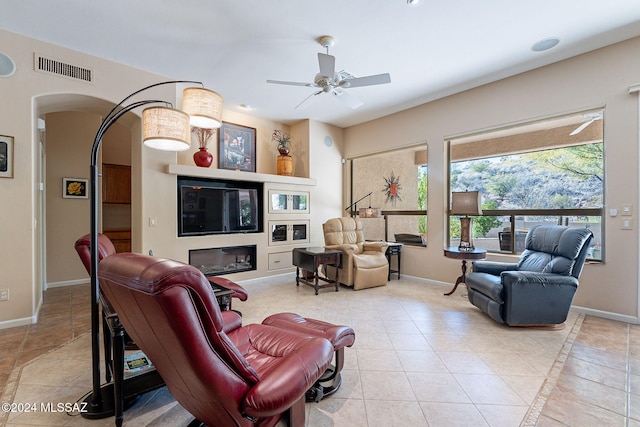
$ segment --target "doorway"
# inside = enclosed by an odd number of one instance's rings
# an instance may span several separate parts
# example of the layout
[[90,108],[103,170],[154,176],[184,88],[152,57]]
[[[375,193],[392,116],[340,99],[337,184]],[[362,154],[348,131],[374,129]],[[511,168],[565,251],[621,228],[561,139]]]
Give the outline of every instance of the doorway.
[[[90,205],[88,194],[89,188],[84,194],[88,197],[63,198],[63,178],[75,178],[88,184],[91,147],[96,131],[102,121],[102,116],[113,107],[110,103],[94,98],[76,95],[48,95],[36,99],[37,117],[44,121],[46,129],[42,138],[42,159],[34,161],[43,190],[39,198],[42,208],[38,210],[37,224],[40,225],[36,239],[36,250],[39,255],[38,264],[38,282],[35,299],[41,298],[42,291],[52,287],[88,283],[88,276],[74,249],[75,240],[90,231]],[[129,170],[131,166],[131,118],[114,125],[105,135],[100,163],[124,164]],[[118,206],[114,213],[101,208],[100,225],[106,220],[110,224],[116,223],[123,228],[131,230],[131,206]]]

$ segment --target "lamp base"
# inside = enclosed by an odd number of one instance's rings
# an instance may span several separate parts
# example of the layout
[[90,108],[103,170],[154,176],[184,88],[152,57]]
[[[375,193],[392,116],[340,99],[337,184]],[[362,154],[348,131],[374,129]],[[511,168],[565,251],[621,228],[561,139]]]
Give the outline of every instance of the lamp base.
[[468,216],[460,217],[461,228],[460,235],[460,242],[458,248],[461,251],[472,251],[474,248],[472,236],[472,218]]
[[[82,402],[84,405],[80,414],[83,418],[90,419],[101,419],[110,417],[115,415],[115,407],[113,383],[108,383],[101,387],[102,402],[98,404],[93,404],[93,391],[86,395]],[[137,395],[125,397],[123,404],[123,409],[125,410],[132,406],[137,401],[139,396]]]

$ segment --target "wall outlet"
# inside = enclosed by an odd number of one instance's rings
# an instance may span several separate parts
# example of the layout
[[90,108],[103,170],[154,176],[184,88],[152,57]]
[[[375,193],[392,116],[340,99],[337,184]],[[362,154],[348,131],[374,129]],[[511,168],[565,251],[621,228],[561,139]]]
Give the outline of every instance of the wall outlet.
[[9,289],[0,289],[0,301],[8,301],[9,299]]

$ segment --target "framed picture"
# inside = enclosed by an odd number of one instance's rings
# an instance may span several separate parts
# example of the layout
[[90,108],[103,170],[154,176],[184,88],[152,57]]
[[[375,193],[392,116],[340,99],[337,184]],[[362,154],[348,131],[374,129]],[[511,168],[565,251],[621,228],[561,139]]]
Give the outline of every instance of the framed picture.
[[63,185],[62,190],[63,198],[80,198],[84,199],[88,198],[88,180],[79,178],[63,178]]
[[13,159],[14,137],[8,136],[0,135],[0,178],[13,178]]
[[223,122],[222,126],[219,131],[219,169],[226,169],[252,172],[256,172],[256,129],[230,123]]

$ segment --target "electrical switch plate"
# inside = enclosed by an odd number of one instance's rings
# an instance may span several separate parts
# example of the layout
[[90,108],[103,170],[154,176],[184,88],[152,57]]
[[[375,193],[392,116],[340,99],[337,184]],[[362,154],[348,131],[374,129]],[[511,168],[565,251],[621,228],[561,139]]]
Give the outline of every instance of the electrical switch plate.
[[9,289],[0,289],[0,301],[8,301],[9,299]]
[[630,218],[625,218],[622,220],[622,224],[621,229],[626,230],[631,230],[632,228],[632,219]]
[[157,218],[155,217],[149,217],[149,226],[152,227],[156,227],[157,225]]
[[632,214],[632,206],[629,204],[625,204],[623,205],[622,206],[622,211],[621,215],[626,216],[631,216]]

